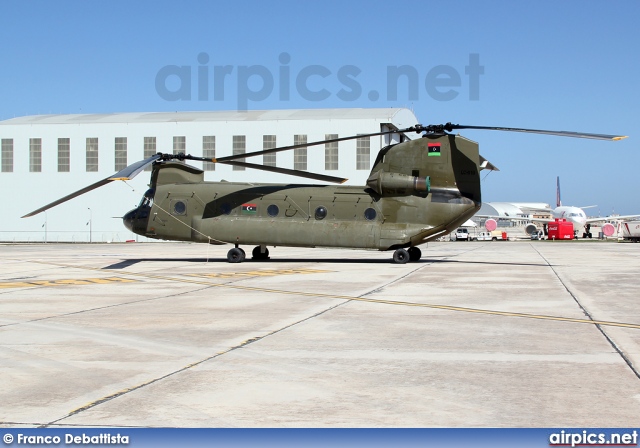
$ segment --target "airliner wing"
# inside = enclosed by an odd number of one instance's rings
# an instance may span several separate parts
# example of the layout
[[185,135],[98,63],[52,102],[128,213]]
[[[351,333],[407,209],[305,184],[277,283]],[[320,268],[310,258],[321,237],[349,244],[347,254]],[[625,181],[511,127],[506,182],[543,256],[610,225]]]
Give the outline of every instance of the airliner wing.
[[585,222],[589,223],[605,221],[626,221],[631,220],[631,219],[640,217],[640,215],[626,215],[622,216],[609,216],[607,217],[589,218]]

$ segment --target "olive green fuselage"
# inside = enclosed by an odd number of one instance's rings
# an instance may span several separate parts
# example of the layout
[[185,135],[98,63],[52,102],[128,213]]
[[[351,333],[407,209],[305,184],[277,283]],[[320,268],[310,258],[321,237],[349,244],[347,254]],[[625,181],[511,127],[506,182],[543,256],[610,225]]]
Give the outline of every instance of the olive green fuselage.
[[139,207],[125,215],[125,224],[134,232],[151,238],[223,244],[282,246],[363,248],[384,250],[418,245],[449,232],[471,217],[479,208],[481,204],[477,144],[461,137],[445,134],[401,143],[381,150],[375,163],[366,186],[353,186],[204,182],[202,171],[188,165],[172,162],[159,163],[154,166],[150,191]]

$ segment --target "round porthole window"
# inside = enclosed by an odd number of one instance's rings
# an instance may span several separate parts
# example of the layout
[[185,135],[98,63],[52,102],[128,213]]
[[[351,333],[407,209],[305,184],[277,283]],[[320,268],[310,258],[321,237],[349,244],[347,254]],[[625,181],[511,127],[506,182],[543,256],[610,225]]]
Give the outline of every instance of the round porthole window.
[[220,209],[221,213],[225,215],[229,215],[231,212],[232,208],[230,204],[226,203],[225,203],[221,205]]
[[371,220],[370,221],[375,219],[377,215],[376,211],[372,208],[368,208],[364,211],[364,215],[367,220]]
[[173,205],[173,210],[175,215],[184,215],[186,212],[186,206],[185,202],[178,200],[180,201],[175,201]]
[[316,220],[320,220],[324,219],[327,215],[327,211],[326,207],[322,206],[320,206],[316,208],[315,213],[315,218]]
[[279,213],[279,207],[277,206],[278,205],[272,204],[268,206],[267,211],[268,215],[272,217],[277,217]]

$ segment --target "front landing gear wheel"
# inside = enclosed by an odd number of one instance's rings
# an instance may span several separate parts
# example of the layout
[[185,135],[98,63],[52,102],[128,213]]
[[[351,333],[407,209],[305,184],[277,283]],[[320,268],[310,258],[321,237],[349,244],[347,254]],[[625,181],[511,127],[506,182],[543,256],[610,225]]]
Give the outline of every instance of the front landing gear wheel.
[[417,247],[410,247],[408,250],[409,257],[409,261],[419,261],[422,255],[421,250]]
[[399,264],[404,264],[408,262],[410,258],[409,252],[407,252],[407,250],[401,248],[396,250],[393,255],[393,259],[394,263]]
[[262,252],[261,247],[262,246],[256,246],[252,251],[252,259],[255,260],[261,261],[262,260],[268,260],[269,258],[269,251],[265,246],[264,252]]
[[245,260],[245,253],[242,249],[238,248],[234,248],[230,249],[227,255],[227,259],[229,263],[239,263]]

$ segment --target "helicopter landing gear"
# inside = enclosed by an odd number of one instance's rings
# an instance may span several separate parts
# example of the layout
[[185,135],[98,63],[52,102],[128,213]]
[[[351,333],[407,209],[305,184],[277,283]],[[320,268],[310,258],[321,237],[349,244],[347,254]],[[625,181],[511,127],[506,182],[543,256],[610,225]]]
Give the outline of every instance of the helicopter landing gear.
[[398,249],[396,249],[393,255],[393,259],[394,263],[399,264],[404,264],[408,262],[410,258],[410,255],[408,251],[402,248]]
[[411,247],[407,250],[409,255],[409,261],[419,261],[421,257],[422,254],[420,249],[419,248],[414,246],[415,247]]
[[267,246],[260,245],[262,246],[256,246],[252,251],[252,259],[254,260],[261,261],[270,259],[269,254],[269,250],[265,247]]
[[230,249],[227,255],[227,259],[229,263],[239,263],[245,260],[246,255],[244,251],[240,248],[237,247]]

